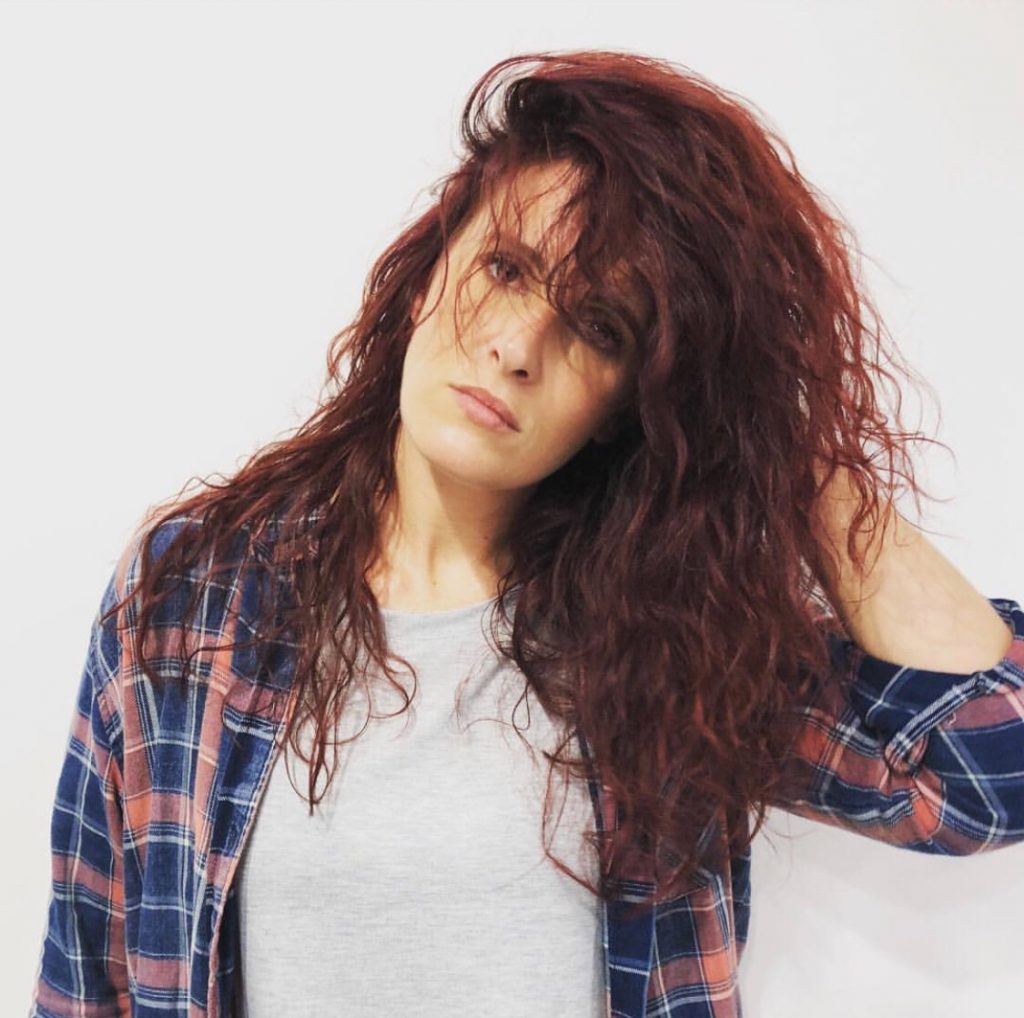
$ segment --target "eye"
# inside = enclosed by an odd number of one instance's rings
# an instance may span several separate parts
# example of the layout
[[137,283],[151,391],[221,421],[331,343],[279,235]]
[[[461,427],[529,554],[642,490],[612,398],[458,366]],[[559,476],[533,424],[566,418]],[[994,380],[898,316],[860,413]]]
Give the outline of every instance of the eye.
[[596,345],[604,351],[612,354],[620,352],[623,346],[623,338],[620,332],[608,323],[598,319],[592,319],[586,325],[585,331],[587,340],[597,340]]
[[[581,336],[584,340],[594,346],[605,355],[614,356],[620,355],[625,344],[623,335],[617,328],[604,318],[582,320]],[[524,277],[521,265],[515,257],[504,251],[490,251],[483,256],[482,263],[494,279],[493,269],[509,270],[520,279]],[[513,285],[514,281],[499,277],[499,281],[504,285]]]
[[[523,274],[520,266],[516,260],[505,252],[501,251],[487,253],[483,258],[483,263],[490,273],[493,266],[498,266],[503,269],[511,268],[514,273],[518,273],[520,279]],[[498,280],[506,285],[510,285],[513,281],[506,278]],[[494,274],[491,271],[492,279]]]

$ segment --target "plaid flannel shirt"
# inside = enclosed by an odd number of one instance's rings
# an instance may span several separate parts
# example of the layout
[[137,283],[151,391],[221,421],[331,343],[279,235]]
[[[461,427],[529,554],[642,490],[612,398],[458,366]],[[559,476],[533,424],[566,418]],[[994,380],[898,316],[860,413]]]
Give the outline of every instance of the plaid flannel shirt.
[[[220,1018],[238,1013],[239,922],[234,875],[293,705],[294,651],[286,643],[275,647],[266,667],[257,670],[252,649],[202,652],[186,687],[173,681],[156,690],[143,674],[117,621],[135,626],[135,601],[100,627],[99,615],[138,584],[140,530],[118,558],[93,624],[54,801],[51,825],[52,886],[29,1018],[105,1018],[109,1016]],[[836,632],[827,633],[834,670],[803,709],[796,761],[779,808],[900,847],[929,854],[966,855],[1024,841],[1024,611],[1014,599],[988,598],[1014,634],[1008,654],[992,668],[967,674],[923,671],[872,657]],[[750,849],[718,873],[699,868],[682,895],[637,919],[626,916],[622,906],[652,890],[645,872],[622,881],[619,899],[604,906],[605,1018],[742,1018],[737,969],[746,943],[750,914]],[[239,569],[212,587],[189,631],[205,646],[251,636],[258,570]],[[187,578],[183,591],[160,606],[155,618],[160,635],[177,626],[194,578]],[[616,824],[617,809],[607,789],[589,781],[598,828]],[[159,556],[187,517],[164,522],[154,541]],[[258,559],[268,556],[276,521],[254,542]],[[724,836],[719,819],[711,820],[704,838]],[[163,659],[177,668],[177,649]]]

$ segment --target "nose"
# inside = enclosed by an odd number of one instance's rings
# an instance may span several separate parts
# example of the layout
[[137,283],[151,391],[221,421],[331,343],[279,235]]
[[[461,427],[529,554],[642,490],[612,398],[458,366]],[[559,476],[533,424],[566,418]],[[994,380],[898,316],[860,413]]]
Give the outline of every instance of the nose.
[[490,354],[501,362],[506,370],[536,374],[545,346],[558,340],[560,331],[565,327],[557,310],[546,302],[541,301],[542,307],[512,314],[500,325],[490,344]]

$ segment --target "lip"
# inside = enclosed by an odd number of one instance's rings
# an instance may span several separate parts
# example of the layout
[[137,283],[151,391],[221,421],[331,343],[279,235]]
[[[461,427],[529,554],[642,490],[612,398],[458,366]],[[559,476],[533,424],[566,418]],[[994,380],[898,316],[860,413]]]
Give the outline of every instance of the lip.
[[499,415],[509,427],[516,431],[520,430],[518,422],[510,408],[501,400],[487,390],[479,387],[453,385],[452,388],[473,398]]

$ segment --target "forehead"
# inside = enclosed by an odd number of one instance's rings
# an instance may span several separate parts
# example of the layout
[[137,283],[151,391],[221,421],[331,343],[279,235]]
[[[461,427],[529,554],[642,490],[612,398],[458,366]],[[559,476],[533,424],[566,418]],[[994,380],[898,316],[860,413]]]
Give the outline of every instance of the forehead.
[[544,276],[571,248],[579,232],[579,208],[565,208],[575,189],[576,172],[573,165],[563,162],[518,167],[486,182],[462,231],[471,240],[507,243],[513,240],[533,255]]

